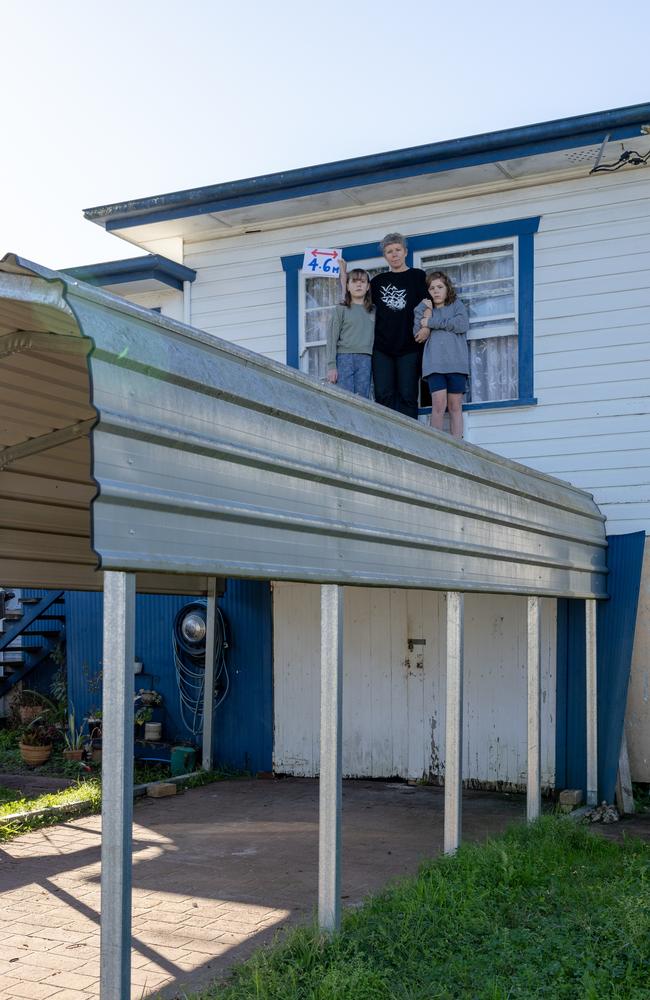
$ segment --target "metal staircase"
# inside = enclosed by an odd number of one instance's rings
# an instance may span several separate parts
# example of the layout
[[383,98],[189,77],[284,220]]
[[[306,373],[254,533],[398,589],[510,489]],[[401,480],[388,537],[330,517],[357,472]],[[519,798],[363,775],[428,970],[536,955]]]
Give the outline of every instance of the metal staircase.
[[51,655],[64,635],[65,627],[65,591],[48,591],[43,597],[19,597],[20,607],[11,611],[2,606],[3,617],[0,621],[0,653],[14,654],[11,659],[4,657],[0,667],[0,698],[4,697],[12,688]]

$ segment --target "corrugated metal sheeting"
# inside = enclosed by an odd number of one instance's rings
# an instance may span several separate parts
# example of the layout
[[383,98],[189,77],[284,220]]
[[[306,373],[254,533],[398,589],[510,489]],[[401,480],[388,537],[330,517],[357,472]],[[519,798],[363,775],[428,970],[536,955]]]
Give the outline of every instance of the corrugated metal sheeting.
[[[391,411],[335,389],[320,386],[307,377],[57,274],[8,256],[0,276],[0,359],[16,389],[1,457],[0,492],[14,492],[0,548],[6,582],[16,585],[98,586],[93,548],[103,569],[346,583],[599,598],[606,594],[604,521],[591,497],[565,483],[427,429]],[[89,381],[86,365],[88,339],[93,341]],[[62,411],[55,403],[62,394],[67,401]],[[51,378],[58,379],[59,389],[52,393]]]
[[[597,622],[598,644],[598,785],[600,797],[613,802],[624,722],[645,539],[643,531],[624,535],[609,535],[608,561],[609,571],[609,600],[599,603]],[[556,787],[585,788],[586,762],[585,723],[586,717],[585,670],[585,607],[583,602],[575,600],[558,601],[557,630],[557,676]]]
[[[213,747],[214,760],[224,766],[254,772],[271,770],[273,729],[272,688],[271,591],[267,582],[230,580],[219,603],[227,622],[229,647],[226,655],[230,682],[228,695],[215,712]],[[190,733],[181,715],[171,636],[173,622],[177,612],[195,598],[187,595],[138,595],[136,602],[136,658],[143,662],[143,673],[134,676],[134,690],[152,688],[163,695],[163,705],[156,712],[156,720],[163,722],[163,737],[166,742],[195,745],[202,739]],[[102,708],[102,629],[103,595],[92,592],[66,592],[65,600],[66,652],[69,706],[78,728],[89,714]],[[47,693],[52,671],[41,666],[27,683]],[[23,597],[43,597],[46,591],[25,589]],[[54,631],[59,623],[48,623]]]

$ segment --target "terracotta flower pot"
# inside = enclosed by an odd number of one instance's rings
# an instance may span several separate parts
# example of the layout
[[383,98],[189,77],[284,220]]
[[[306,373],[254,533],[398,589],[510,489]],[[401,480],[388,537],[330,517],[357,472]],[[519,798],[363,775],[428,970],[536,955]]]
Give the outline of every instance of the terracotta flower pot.
[[67,749],[63,751],[63,757],[68,761],[81,761],[83,757],[84,752],[82,748],[76,749]]
[[29,766],[34,767],[38,766],[46,762],[52,754],[52,744],[44,746],[34,746],[18,743],[19,749],[24,762]]

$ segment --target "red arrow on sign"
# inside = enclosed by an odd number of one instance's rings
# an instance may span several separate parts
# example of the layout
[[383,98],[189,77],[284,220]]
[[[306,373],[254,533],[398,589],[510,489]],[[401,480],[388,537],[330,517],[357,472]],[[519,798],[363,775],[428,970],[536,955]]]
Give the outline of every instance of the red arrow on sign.
[[338,256],[338,252],[335,250],[330,251],[318,250],[312,250],[311,252],[312,256],[321,255],[330,256],[335,260]]

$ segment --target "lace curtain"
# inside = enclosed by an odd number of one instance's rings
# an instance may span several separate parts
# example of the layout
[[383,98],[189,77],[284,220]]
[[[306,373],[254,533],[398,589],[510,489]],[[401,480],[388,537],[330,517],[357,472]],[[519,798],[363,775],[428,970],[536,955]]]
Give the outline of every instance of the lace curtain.
[[503,244],[430,254],[423,257],[422,266],[427,270],[439,269],[447,273],[453,282],[461,299],[468,308],[470,327],[468,335],[470,359],[470,382],[466,401],[478,402],[514,399],[518,398],[518,341],[516,329],[515,303],[514,248],[512,243]]

